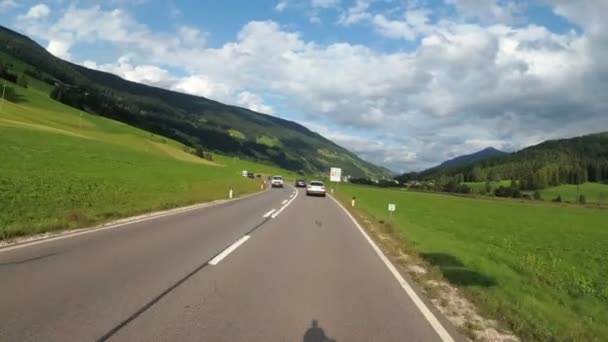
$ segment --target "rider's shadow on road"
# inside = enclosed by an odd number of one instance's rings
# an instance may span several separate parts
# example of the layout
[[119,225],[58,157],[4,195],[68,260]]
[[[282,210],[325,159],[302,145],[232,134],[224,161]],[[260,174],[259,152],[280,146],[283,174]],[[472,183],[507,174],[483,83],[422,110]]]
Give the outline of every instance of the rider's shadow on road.
[[303,342],[337,342],[337,341],[327,336],[324,331],[319,325],[317,320],[313,320],[310,328],[306,332],[303,338]]

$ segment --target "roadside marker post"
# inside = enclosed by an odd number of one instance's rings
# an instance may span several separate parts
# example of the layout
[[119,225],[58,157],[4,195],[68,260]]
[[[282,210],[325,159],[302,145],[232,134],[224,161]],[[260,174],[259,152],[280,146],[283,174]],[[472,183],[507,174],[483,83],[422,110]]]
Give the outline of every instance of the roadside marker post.
[[233,197],[233,190],[231,187],[229,190],[229,199],[232,199]]
[[395,204],[389,203],[388,206],[389,215],[389,219],[392,219],[392,213],[396,211],[396,206]]
[[356,201],[356,197],[353,196],[351,202],[351,206],[354,207],[355,207]]
[[6,81],[4,81],[2,88],[2,94],[0,102],[0,111],[2,111],[4,103],[4,99],[6,86]]

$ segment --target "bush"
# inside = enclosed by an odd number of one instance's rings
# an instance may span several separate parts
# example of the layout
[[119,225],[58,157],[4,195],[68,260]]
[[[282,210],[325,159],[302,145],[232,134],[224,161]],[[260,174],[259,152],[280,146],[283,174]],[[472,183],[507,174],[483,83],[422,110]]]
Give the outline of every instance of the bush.
[[500,197],[522,198],[522,194],[520,190],[515,188],[509,187],[505,187],[501,185],[497,188],[494,191],[495,196]]
[[557,195],[559,196],[555,198],[551,201],[553,202],[557,202],[558,203],[562,202],[562,200],[561,195]]
[[586,196],[582,194],[580,195],[578,200],[580,204],[585,204],[587,203],[586,198]]
[[538,190],[533,193],[533,198],[536,200],[542,200],[542,196],[540,192]]
[[195,145],[194,155],[195,155],[200,158],[205,158],[205,153],[202,147],[203,146],[198,145],[196,147]]

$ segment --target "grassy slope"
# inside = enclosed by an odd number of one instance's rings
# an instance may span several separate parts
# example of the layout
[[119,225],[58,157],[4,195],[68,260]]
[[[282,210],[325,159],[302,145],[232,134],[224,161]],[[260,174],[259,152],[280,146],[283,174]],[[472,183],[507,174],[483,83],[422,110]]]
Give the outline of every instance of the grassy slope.
[[184,151],[185,147],[178,143],[114,121],[84,113],[51,100],[47,95],[48,89],[34,83],[29,89],[15,88],[27,101],[17,104],[5,102],[0,113],[0,204],[0,239],[68,227],[77,227],[109,219],[162,208],[167,208],[226,197],[228,188],[232,186],[237,194],[253,192],[259,188],[259,182],[240,177],[240,170],[244,169],[271,174],[278,173],[289,174],[277,168],[216,155],[213,163],[199,159]]
[[505,322],[525,340],[583,340],[587,341],[600,340],[608,336],[608,281],[605,277],[608,272],[608,245],[608,232],[605,228],[608,221],[608,210],[535,203],[528,204],[509,201],[463,198],[450,196],[342,185],[337,190],[338,197],[345,202],[355,195],[358,200],[358,209],[378,219],[387,219],[387,203],[397,203],[394,220],[404,244],[418,252],[439,270],[444,278],[462,288],[488,314]]
[[[94,92],[104,93],[123,105],[120,116],[124,122],[131,122],[142,127],[173,137],[192,146],[199,143],[207,150],[218,151],[284,166],[294,170],[318,174],[328,173],[330,167],[342,167],[345,174],[351,174],[355,176],[392,177],[390,171],[367,162],[332,142],[296,123],[271,116],[257,113],[246,109],[222,104],[205,98],[182,94],[127,81],[114,75],[92,70],[57,59],[33,41],[0,25],[0,61],[14,65],[10,69],[19,73],[27,69],[34,69],[28,63],[43,72],[44,76],[59,79],[72,85],[92,87]],[[331,150],[341,158],[320,158],[316,150],[321,148]],[[106,112],[94,104],[91,111],[101,113]],[[31,82],[41,83],[31,78]],[[142,114],[142,110],[148,114]],[[133,117],[125,114],[130,113]]]

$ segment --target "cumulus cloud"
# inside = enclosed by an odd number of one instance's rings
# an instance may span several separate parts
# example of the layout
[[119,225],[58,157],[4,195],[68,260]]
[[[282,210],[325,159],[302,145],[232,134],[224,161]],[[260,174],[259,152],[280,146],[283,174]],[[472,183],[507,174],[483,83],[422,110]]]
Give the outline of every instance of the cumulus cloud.
[[0,12],[8,10],[15,8],[19,6],[16,0],[0,0]]
[[312,0],[311,2],[311,6],[314,8],[329,8],[338,6],[340,2],[339,0]]
[[[584,4],[578,6],[567,0],[545,0],[555,13],[578,25],[581,29],[558,34],[535,24],[511,25],[507,19],[490,24],[456,18],[430,19],[429,11],[423,8],[408,8],[399,13],[374,13],[369,1],[358,0],[340,15],[339,23],[346,26],[364,22],[386,38],[416,41],[416,46],[408,50],[382,51],[367,46],[345,42],[323,44],[306,39],[298,32],[271,21],[252,21],[242,27],[235,38],[218,47],[206,47],[205,34],[192,29],[179,29],[175,32],[154,32],[122,11],[107,11],[97,7],[87,8],[71,7],[54,23],[38,27],[31,25],[26,28],[49,40],[49,49],[66,55],[75,44],[97,42],[111,43],[130,58],[108,65],[89,65],[119,74],[126,78],[241,105],[258,111],[283,115],[274,110],[276,103],[266,103],[261,97],[286,99],[282,106],[297,108],[311,123],[328,122],[336,129],[326,130],[312,124],[311,128],[365,157],[399,171],[426,168],[458,154],[474,152],[488,145],[510,150],[552,138],[575,135],[608,128],[608,99],[603,93],[608,85],[608,38],[606,22],[599,13],[608,13],[607,2],[600,0],[583,0]],[[188,75],[178,77],[168,71],[177,67]],[[463,6],[471,2],[448,0],[454,6]],[[489,1],[504,8],[507,2]]]
[[258,112],[268,114],[274,114],[274,110],[271,106],[264,104],[263,99],[259,96],[247,91],[245,91],[238,94],[237,103],[238,105],[249,109]]
[[29,9],[27,13],[19,17],[22,20],[38,19],[46,17],[50,14],[50,8],[45,4],[37,4]]
[[276,11],[280,12],[284,11],[287,8],[288,2],[285,0],[281,1],[280,1],[276,4],[275,9]]
[[460,13],[466,17],[474,17],[486,22],[509,22],[513,20],[515,15],[522,10],[523,2],[519,2],[506,0],[445,0],[446,3],[454,6]]
[[356,2],[344,12],[339,16],[338,23],[344,26],[349,26],[356,23],[370,19],[373,16],[368,11],[370,4],[371,0],[356,0]]

